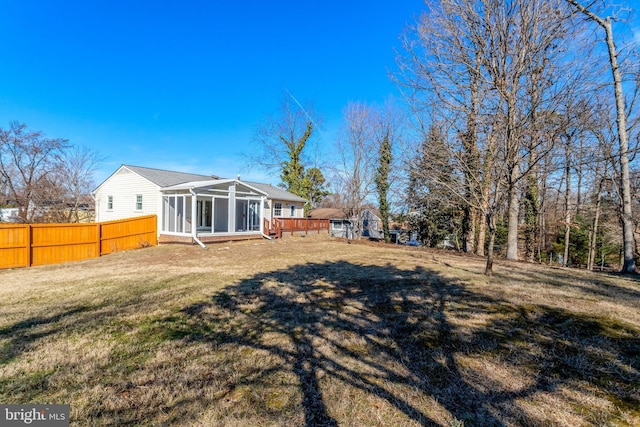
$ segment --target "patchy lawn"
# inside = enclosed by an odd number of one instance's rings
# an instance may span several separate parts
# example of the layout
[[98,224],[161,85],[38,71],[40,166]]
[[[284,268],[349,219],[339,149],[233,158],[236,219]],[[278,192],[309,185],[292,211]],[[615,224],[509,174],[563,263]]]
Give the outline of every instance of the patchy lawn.
[[499,261],[494,278],[483,277],[484,260],[442,252],[369,244],[352,244],[315,236],[215,245],[206,250],[196,246],[160,246],[64,265],[0,271],[0,403],[70,403],[73,425],[208,425],[247,426],[338,425],[342,426],[463,425],[640,425],[640,283],[637,279]]

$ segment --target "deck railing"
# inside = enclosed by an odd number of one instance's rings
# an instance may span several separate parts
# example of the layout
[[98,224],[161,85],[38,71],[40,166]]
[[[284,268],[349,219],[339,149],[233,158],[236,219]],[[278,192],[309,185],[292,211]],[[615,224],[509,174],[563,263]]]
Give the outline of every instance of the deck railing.
[[330,227],[330,219],[300,218],[273,218],[270,220],[265,218],[265,226],[264,224],[265,233],[280,238],[283,234],[288,232],[292,235],[297,232],[303,232],[307,234],[314,231],[318,233],[322,231],[329,231]]

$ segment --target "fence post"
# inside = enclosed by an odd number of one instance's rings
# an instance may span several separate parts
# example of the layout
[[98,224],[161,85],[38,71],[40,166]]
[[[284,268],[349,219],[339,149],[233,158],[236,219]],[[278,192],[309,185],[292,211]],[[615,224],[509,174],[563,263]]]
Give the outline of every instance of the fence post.
[[31,224],[27,224],[26,227],[26,267],[30,267],[32,264],[32,229]]
[[102,234],[101,232],[102,224],[98,222],[97,224],[96,222],[96,249],[97,249],[96,253],[96,257],[98,257],[102,256],[101,245],[101,238]]

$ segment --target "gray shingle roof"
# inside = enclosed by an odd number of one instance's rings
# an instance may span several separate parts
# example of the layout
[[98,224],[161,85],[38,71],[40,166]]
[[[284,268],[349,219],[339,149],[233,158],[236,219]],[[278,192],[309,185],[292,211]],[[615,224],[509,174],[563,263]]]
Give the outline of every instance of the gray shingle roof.
[[295,202],[304,202],[308,201],[304,198],[291,193],[281,188],[268,184],[259,183],[246,181],[240,181],[245,182],[249,185],[253,186],[257,189],[262,191],[268,195],[269,199],[275,200],[279,200]]
[[[220,177],[171,171],[158,169],[127,165],[122,165],[125,167],[145,178],[157,185],[161,187],[168,187],[188,182],[199,181],[207,181],[213,178],[217,179]],[[296,202],[307,202],[305,198],[295,195],[281,188],[268,184],[245,181],[241,181],[267,194],[268,199]]]
[[212,176],[179,172],[157,169],[136,166],[128,165],[123,165],[125,167],[147,179],[160,187],[166,187],[192,181],[200,181],[212,179]]

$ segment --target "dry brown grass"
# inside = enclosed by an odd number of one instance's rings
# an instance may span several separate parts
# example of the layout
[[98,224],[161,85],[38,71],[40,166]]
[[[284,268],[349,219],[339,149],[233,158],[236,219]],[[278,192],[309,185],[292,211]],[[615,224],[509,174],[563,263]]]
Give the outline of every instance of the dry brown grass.
[[161,246],[70,264],[0,272],[0,403],[71,403],[72,425],[215,425],[244,426],[338,425],[342,426],[459,425],[639,425],[640,419],[640,282],[636,279],[513,263],[498,263],[495,278],[483,277],[483,260],[446,253],[370,244],[351,244],[316,236],[281,240],[213,245],[207,251],[195,246]]

